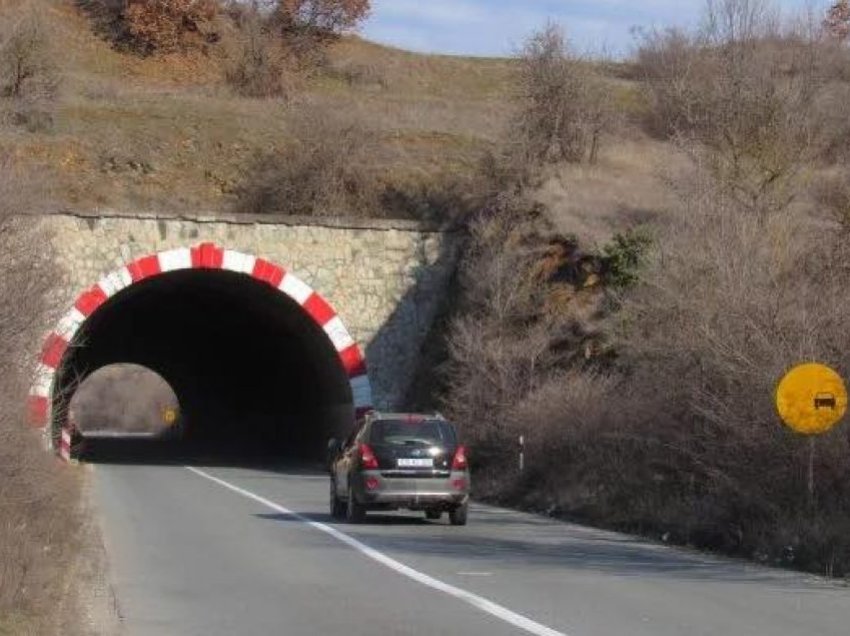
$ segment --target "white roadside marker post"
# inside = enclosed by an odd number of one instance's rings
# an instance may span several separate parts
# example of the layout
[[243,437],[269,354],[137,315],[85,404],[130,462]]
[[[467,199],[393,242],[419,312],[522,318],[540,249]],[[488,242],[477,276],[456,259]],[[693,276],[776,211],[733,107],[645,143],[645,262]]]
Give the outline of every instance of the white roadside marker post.
[[525,462],[524,455],[524,445],[525,441],[524,439],[524,435],[520,435],[518,439],[519,449],[519,471],[522,472],[524,471]]

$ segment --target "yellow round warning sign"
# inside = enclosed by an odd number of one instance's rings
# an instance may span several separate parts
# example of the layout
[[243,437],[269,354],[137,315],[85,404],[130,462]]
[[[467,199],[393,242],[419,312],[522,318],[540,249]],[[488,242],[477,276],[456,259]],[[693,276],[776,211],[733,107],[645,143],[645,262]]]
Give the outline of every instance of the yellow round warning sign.
[[170,426],[174,424],[177,420],[178,414],[176,409],[171,407],[163,409],[163,420],[165,424]]
[[778,412],[785,424],[799,433],[807,435],[816,435],[828,432],[843,418],[847,410],[848,396],[844,381],[834,370],[824,365],[813,363],[807,363],[795,367],[784,376],[776,389],[776,404]]

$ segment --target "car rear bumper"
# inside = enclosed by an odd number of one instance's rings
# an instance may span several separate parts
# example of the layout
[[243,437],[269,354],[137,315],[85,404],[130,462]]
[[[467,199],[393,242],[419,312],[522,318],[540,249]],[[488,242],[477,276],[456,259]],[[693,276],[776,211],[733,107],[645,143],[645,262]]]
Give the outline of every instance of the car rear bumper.
[[380,471],[367,471],[362,473],[357,481],[356,495],[362,504],[414,509],[455,506],[464,503],[469,497],[470,479],[466,472],[452,472],[449,477],[389,477],[382,475]]

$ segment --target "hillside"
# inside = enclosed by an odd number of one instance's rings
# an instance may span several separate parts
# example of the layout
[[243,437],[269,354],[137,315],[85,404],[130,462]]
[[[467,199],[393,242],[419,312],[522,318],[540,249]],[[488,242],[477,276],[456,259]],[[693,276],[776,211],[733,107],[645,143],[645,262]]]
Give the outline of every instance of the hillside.
[[287,115],[305,103],[353,111],[379,133],[381,153],[373,159],[377,165],[405,179],[422,179],[441,171],[462,173],[472,167],[506,116],[502,92],[510,66],[505,60],[474,60],[412,55],[352,38],[341,41],[330,50],[328,67],[305,82],[292,102],[234,98],[223,84],[216,60],[199,54],[144,59],[117,51],[93,33],[87,18],[69,1],[50,2],[46,15],[61,62],[61,94],[52,131],[31,133],[0,127],[0,149],[27,163],[47,168],[57,179],[56,199],[64,205],[180,209],[218,209],[225,207],[252,154],[287,143]]
[[[430,205],[454,205],[447,197],[434,204],[432,190],[464,190],[462,184],[476,174],[483,155],[501,136],[510,113],[511,60],[413,54],[348,36],[330,47],[327,63],[313,75],[303,79],[291,101],[236,98],[223,82],[220,60],[199,53],[145,58],[119,51],[92,31],[90,20],[72,0],[48,0],[44,13],[61,71],[60,97],[51,130],[31,132],[0,126],[0,154],[12,155],[18,164],[39,170],[52,185],[51,198],[57,206],[189,211],[230,209],[240,187],[249,179],[256,156],[282,149],[291,139],[291,118],[300,111],[341,112],[368,128],[377,142],[368,155],[368,170],[403,194],[398,205],[410,207],[389,213],[415,217],[427,213]],[[671,161],[667,145],[648,141],[641,136],[613,131],[620,138],[601,159],[600,165],[556,176],[541,192],[542,200],[552,208],[562,230],[601,240],[618,221],[667,204],[658,179]],[[626,103],[634,89],[628,82],[612,77]]]

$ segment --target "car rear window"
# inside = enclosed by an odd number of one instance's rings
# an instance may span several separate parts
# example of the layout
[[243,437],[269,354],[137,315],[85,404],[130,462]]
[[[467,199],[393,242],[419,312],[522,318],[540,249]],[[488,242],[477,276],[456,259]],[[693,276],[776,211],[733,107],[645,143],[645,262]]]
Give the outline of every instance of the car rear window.
[[416,441],[420,441],[424,444],[451,446],[456,444],[456,435],[453,425],[443,420],[415,419],[388,419],[373,422],[370,434],[370,442],[377,444],[405,444]]

